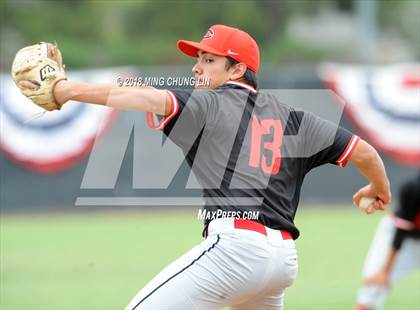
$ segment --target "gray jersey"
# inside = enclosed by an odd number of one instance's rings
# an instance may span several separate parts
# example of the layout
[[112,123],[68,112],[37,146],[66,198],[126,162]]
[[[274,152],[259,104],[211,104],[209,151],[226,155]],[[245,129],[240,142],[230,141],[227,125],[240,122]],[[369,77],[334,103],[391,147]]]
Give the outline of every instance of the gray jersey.
[[251,86],[241,83],[229,82],[214,90],[178,90],[169,92],[173,102],[172,113],[161,120],[158,126],[163,129],[164,134],[183,150],[187,161],[203,189],[203,196],[206,202],[204,209],[209,212],[220,210],[241,212],[258,210],[259,214],[257,221],[270,228],[288,230],[295,240],[300,234],[293,222],[299,200],[300,192],[304,177],[312,168],[328,163],[344,166],[359,138],[341,127],[307,112],[295,110],[268,92],[256,92]]

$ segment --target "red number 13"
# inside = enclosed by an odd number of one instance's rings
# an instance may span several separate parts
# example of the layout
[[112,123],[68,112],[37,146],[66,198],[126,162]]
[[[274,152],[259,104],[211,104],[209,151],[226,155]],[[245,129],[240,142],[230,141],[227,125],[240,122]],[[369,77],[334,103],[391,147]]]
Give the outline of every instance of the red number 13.
[[[279,120],[269,119],[265,119],[260,122],[254,114],[252,121],[251,153],[249,160],[249,167],[259,168],[260,166],[265,173],[275,175],[279,173],[281,162],[281,154],[280,149],[283,137],[283,130]],[[271,152],[271,162],[269,165],[266,154],[261,157],[261,144],[263,135],[272,135],[272,141],[263,143],[263,149]]]

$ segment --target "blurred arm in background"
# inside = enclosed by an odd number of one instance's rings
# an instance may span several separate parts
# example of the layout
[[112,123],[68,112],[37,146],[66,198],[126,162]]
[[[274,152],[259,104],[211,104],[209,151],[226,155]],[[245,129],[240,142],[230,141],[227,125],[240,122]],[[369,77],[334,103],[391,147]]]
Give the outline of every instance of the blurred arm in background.
[[363,286],[359,289],[357,297],[357,304],[354,310],[375,310],[382,309],[391,288],[402,278],[419,268],[420,263],[420,174],[417,177],[406,181],[400,189],[398,207],[394,210],[394,214],[383,217],[379,224],[365,261]]
[[404,242],[408,238],[413,238],[420,239],[420,197],[419,193],[420,187],[420,173],[417,178],[407,181],[401,188],[399,196],[399,207],[396,211],[393,217],[393,223],[395,230],[393,233],[392,243],[389,247],[385,262],[382,268],[375,274],[365,280],[365,285],[381,285],[390,286],[390,275],[395,263],[396,257],[400,251]]

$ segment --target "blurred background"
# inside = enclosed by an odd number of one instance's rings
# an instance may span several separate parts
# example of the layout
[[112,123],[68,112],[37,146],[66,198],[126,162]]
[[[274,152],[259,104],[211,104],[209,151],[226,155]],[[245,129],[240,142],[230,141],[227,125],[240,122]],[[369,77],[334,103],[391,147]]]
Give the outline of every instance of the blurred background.
[[[176,41],[182,38],[200,39],[210,25],[220,23],[242,28],[252,34],[258,42],[261,50],[261,58],[264,65],[313,64],[321,61],[360,62],[364,60],[364,50],[372,48],[372,62],[385,63],[416,60],[419,56],[419,22],[417,1],[358,1],[346,0],[286,1],[217,1],[6,1],[2,1],[1,33],[2,49],[1,69],[9,71],[11,59],[20,47],[40,41],[58,41],[64,53],[66,64],[70,69],[105,67],[123,65],[170,65],[191,63],[176,50]],[[363,41],[369,35],[370,42]]]
[[[1,270],[0,309],[121,309],[136,292],[160,269],[200,240],[201,223],[196,218],[196,208],[98,207],[75,207],[76,197],[91,196],[131,197],[136,196],[182,195],[185,191],[174,183],[168,190],[156,192],[132,189],[133,137],[129,139],[116,185],[111,189],[81,189],[81,184],[96,134],[109,135],[117,124],[125,123],[131,125],[138,116],[72,103],[59,112],[54,112],[28,123],[28,119],[38,112],[19,92],[9,77],[14,54],[21,48],[41,41],[58,42],[71,79],[92,82],[115,83],[117,76],[189,76],[194,60],[184,56],[175,48],[178,39],[200,40],[211,24],[224,24],[240,28],[250,33],[259,44],[261,53],[260,88],[279,89],[332,89],[346,101],[341,124],[375,146],[384,160],[392,186],[393,196],[397,197],[400,184],[417,173],[420,166],[420,1],[403,0],[191,1],[20,1],[1,0],[0,41],[1,120],[0,145]],[[368,219],[352,209],[351,196],[366,182],[352,166],[342,169],[326,165],[309,174],[304,183],[297,223],[301,230],[300,246],[301,273],[286,302],[289,309],[348,309],[352,307],[365,254],[380,214]],[[420,279],[418,271],[391,298],[388,309],[420,309],[420,296],[409,292],[420,291]],[[344,267],[338,262],[351,260],[355,268]],[[147,236],[156,231],[160,232],[151,241]],[[147,146],[148,136],[145,130],[142,138]],[[325,263],[314,266],[314,257]],[[146,174],[160,173],[152,167]]]

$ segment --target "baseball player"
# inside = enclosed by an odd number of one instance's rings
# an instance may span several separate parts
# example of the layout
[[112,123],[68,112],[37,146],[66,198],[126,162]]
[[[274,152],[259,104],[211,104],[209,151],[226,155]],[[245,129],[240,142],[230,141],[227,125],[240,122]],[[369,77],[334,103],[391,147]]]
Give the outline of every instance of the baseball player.
[[378,226],[375,236],[371,245],[365,262],[364,273],[364,284],[358,293],[356,310],[375,310],[382,309],[390,290],[393,285],[406,275],[420,267],[420,185],[420,172],[417,177],[406,182],[401,188],[399,198],[399,205],[394,215],[391,213],[385,215]]
[[[12,71],[13,77],[23,93],[39,105],[52,109],[58,109],[69,100],[105,105],[119,109],[146,112],[148,125],[159,130],[181,148],[189,165],[203,189],[205,219],[202,242],[167,267],[138,292],[127,306],[126,310],[153,309],[218,309],[228,305],[231,309],[282,309],[285,289],[293,284],[296,277],[298,266],[294,240],[299,237],[299,231],[293,222],[304,177],[311,169],[329,163],[344,167],[348,161],[354,164],[370,183],[359,190],[352,198],[357,205],[362,197],[376,198],[371,208],[366,209],[366,213],[384,209],[390,201],[390,187],[382,161],[372,146],[343,128],[303,111],[297,111],[282,102],[272,94],[258,90],[257,75],[260,63],[258,45],[247,32],[223,25],[213,25],[199,42],[180,40],[177,45],[181,52],[197,59],[192,71],[197,82],[195,90],[161,90],[150,87],[121,87],[81,83],[66,80],[59,53],[55,51],[47,64],[43,62],[55,47],[50,45],[32,46],[27,49],[37,49],[35,53],[18,52]],[[38,62],[30,70],[25,60],[33,53]],[[48,100],[37,96],[42,90],[49,95]],[[259,216],[251,220],[247,217],[250,211]],[[39,78],[39,70],[45,73],[45,79]],[[45,65],[52,67],[45,71]]]

